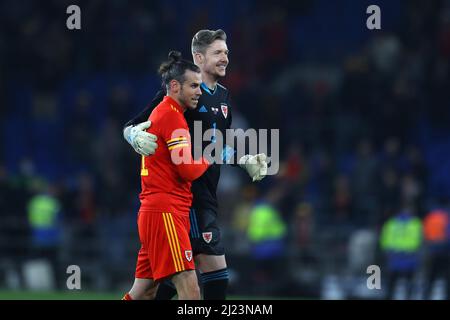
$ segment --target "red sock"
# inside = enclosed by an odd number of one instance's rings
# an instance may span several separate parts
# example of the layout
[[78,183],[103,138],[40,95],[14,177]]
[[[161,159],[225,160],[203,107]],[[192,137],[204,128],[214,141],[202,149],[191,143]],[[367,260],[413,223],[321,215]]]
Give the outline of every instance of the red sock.
[[122,299],[120,300],[133,300],[129,293],[126,293]]

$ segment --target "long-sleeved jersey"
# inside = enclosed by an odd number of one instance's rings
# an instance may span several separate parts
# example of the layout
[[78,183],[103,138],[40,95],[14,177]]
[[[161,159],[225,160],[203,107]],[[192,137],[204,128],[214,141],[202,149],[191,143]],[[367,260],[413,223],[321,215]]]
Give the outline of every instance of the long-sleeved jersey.
[[[203,82],[201,86],[202,94],[195,110],[187,110],[184,115],[190,130],[192,140],[195,140],[194,121],[200,121],[202,125],[201,136],[201,141],[205,131],[209,129],[216,131],[220,131],[225,139],[225,131],[230,128],[232,121],[232,117],[230,109],[229,94],[228,90],[220,84],[217,85],[214,91],[211,91]],[[217,209],[218,204],[216,195],[217,187],[220,176],[220,165],[216,164],[212,164],[203,175],[192,183],[193,205],[198,208],[204,208]],[[127,123],[126,126],[133,125],[146,121],[153,109],[163,98],[165,93],[160,91],[146,108],[139,114]],[[203,141],[203,149],[209,144],[214,141],[214,136],[211,141]],[[152,121],[152,127],[158,123]]]
[[183,110],[175,100],[166,95],[160,104],[152,111],[149,120],[152,121],[152,125],[147,131],[157,136],[159,145],[154,155],[146,157],[142,157],[141,176],[141,180],[142,190],[140,194],[141,205],[141,209],[146,209],[154,211],[169,212],[188,215],[192,201],[191,183],[205,172],[209,164],[203,157],[194,161],[191,152],[191,139],[188,126],[183,114]]

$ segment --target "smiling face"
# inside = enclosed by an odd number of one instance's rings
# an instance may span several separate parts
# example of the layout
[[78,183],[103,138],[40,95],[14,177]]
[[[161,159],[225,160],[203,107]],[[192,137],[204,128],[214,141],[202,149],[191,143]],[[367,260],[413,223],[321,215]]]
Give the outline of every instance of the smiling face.
[[177,95],[177,99],[183,107],[190,109],[194,109],[197,107],[198,101],[202,93],[200,87],[201,81],[202,83],[201,73],[192,71],[187,69],[184,76],[184,81],[179,88]]
[[215,79],[223,77],[226,75],[226,68],[229,62],[228,57],[228,48],[226,42],[223,40],[215,40],[208,46],[205,53],[196,53],[194,57],[196,63],[200,68],[203,72],[209,75]]

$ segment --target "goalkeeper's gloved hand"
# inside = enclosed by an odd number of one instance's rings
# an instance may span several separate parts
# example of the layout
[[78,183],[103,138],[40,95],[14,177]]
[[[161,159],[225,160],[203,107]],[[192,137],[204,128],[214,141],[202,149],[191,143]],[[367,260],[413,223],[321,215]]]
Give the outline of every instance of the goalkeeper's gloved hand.
[[238,164],[248,172],[253,181],[259,181],[263,179],[267,174],[267,167],[268,169],[267,161],[267,157],[263,152],[262,154],[252,155],[245,155],[239,159]]
[[151,125],[151,121],[147,121],[141,123],[134,126],[125,128],[124,133],[125,138],[138,154],[145,156],[153,155],[158,146],[156,142],[157,138],[156,135],[149,133],[144,130],[148,129]]

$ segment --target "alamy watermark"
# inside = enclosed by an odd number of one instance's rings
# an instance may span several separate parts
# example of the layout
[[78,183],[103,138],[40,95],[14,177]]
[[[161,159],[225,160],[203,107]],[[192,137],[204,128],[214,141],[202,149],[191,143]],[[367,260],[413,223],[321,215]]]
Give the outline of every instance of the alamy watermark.
[[366,285],[367,283],[367,288],[371,290],[376,289],[381,289],[381,270],[379,266],[377,265],[371,265],[367,267],[366,273],[370,275],[367,280]]
[[[194,126],[193,130],[194,140],[191,141],[193,148],[193,163],[201,163],[201,155],[210,162],[218,164],[237,164],[240,158],[247,154],[254,155],[258,153],[263,153],[267,155],[268,159],[267,161],[268,165],[267,175],[274,175],[278,173],[279,169],[279,129],[248,129],[244,131],[243,129],[226,129],[225,136],[223,132],[215,128],[211,128],[204,131],[202,129],[202,121],[194,121]],[[174,148],[171,153],[172,162],[176,165],[182,164],[190,164],[192,158],[187,154],[183,153],[181,148]],[[179,129],[172,131],[171,140],[176,140],[182,137],[190,137],[189,131],[184,129]]]
[[371,5],[367,7],[366,13],[371,15],[367,18],[366,23],[366,25],[369,30],[373,30],[375,29],[380,30],[381,28],[381,10],[379,6],[375,5]]
[[66,19],[66,26],[69,30],[73,30],[75,29],[80,30],[81,28],[81,10],[79,6],[75,5],[71,5],[67,7],[66,12],[66,13],[71,15]]
[[67,267],[66,273],[71,275],[67,278],[66,285],[69,290],[81,290],[81,268],[77,265],[71,265]]

